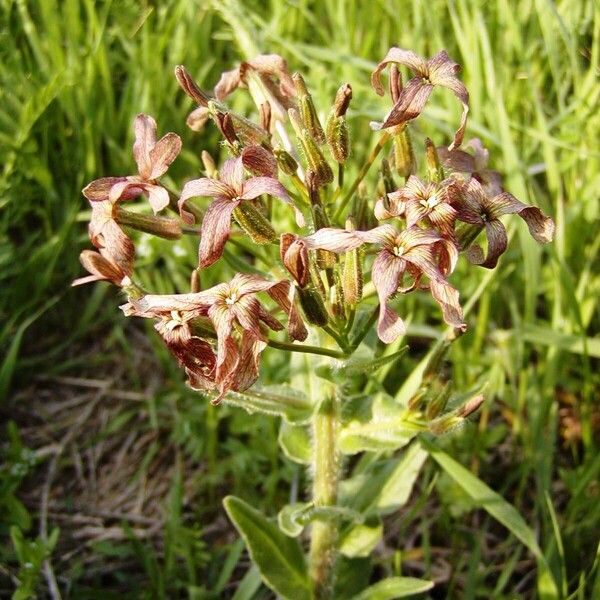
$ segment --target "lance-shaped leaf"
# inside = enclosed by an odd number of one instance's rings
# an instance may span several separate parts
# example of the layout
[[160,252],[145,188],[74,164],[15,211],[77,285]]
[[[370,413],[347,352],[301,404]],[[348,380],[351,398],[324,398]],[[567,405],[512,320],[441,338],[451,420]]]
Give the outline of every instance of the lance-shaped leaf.
[[379,519],[375,519],[368,523],[359,523],[349,528],[342,534],[339,545],[339,551],[345,556],[349,558],[368,557],[383,537],[383,525]]
[[422,438],[420,442],[430,455],[478,506],[484,509],[504,526],[531,551],[537,560],[539,572],[538,584],[541,599],[558,598],[558,591],[547,562],[542,551],[539,546],[534,533],[516,509],[501,496],[459,463],[452,458],[432,442]]
[[294,539],[285,535],[278,527],[261,513],[239,498],[233,496],[229,496],[224,499],[223,503],[229,517],[244,540],[253,561],[259,568],[262,578],[266,585],[282,597],[288,600],[311,600],[311,594],[304,555],[298,542]]
[[430,590],[434,587],[434,583],[430,581],[409,577],[394,577],[383,580],[368,588],[352,598],[352,600],[393,600],[410,596]]

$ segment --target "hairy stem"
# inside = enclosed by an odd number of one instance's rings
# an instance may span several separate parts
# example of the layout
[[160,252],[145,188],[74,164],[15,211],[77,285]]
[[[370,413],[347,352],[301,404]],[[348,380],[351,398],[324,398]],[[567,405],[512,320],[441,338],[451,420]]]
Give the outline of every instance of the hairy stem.
[[338,221],[342,213],[361,182],[364,178],[377,157],[390,137],[389,132],[384,132],[381,136],[378,142],[371,152],[366,162],[365,162],[356,178],[339,204],[339,206],[334,216],[333,220]]
[[[324,400],[313,418],[313,446],[312,450],[313,488],[313,501],[315,507],[326,507],[335,505],[337,500],[339,465],[337,442],[338,424],[338,402],[334,393]],[[309,560],[309,571],[315,600],[329,600],[333,598],[333,571],[336,555],[337,529],[335,522],[328,520],[315,520],[312,526]]]

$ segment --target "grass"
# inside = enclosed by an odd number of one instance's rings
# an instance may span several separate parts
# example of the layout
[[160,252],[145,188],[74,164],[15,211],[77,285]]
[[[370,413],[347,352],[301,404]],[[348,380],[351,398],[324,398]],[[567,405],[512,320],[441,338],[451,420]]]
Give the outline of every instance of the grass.
[[[164,441],[178,459],[164,495],[169,516],[152,537],[139,537],[131,525],[120,539],[90,544],[92,557],[108,557],[119,565],[114,573],[85,578],[83,562],[61,561],[60,583],[71,582],[74,598],[121,592],[136,598],[136,585],[150,597],[227,597],[248,566],[226,525],[206,535],[206,525],[224,517],[219,499],[228,492],[246,496],[271,512],[284,501],[289,482],[301,490],[305,484],[296,466],[278,457],[275,421],[206,406],[179,384],[181,378],[158,343],[138,349],[137,338],[117,315],[118,298],[102,285],[73,292],[67,284],[79,271],[76,254],[86,243],[81,187],[96,176],[131,172],[131,121],[139,111],[154,114],[161,130],[181,133],[186,149],[171,170],[174,182],[200,169],[200,149],[219,150],[213,128],[198,136],[184,128],[190,106],[172,78],[173,65],[184,63],[206,88],[241,58],[260,52],[278,52],[305,75],[320,107],[328,107],[340,82],[349,81],[364,112],[350,115],[356,155],[368,154],[368,122],[386,109],[369,87],[369,71],[394,43],[428,55],[444,47],[463,67],[463,78],[472,95],[469,131],[489,146],[494,166],[507,175],[507,187],[524,202],[536,204],[555,217],[558,233],[553,245],[540,250],[520,223],[512,226],[513,246],[495,272],[465,271],[456,275],[466,301],[482,289],[470,312],[471,330],[452,350],[452,377],[458,389],[468,389],[482,379],[488,380],[487,401],[477,422],[464,433],[442,439],[443,447],[517,507],[533,528],[564,598],[588,598],[600,593],[598,562],[598,443],[600,240],[598,233],[600,172],[600,7],[584,0],[522,0],[517,5],[506,0],[354,3],[339,0],[248,2],[169,1],[156,3],[31,0],[3,0],[0,11],[0,325],[2,413],[18,421],[37,458],[18,478],[1,476],[2,505],[10,506],[2,532],[16,522],[34,539],[35,508],[16,504],[45,472],[47,458],[39,450],[56,438],[32,436],[33,410],[53,386],[31,382],[32,375],[104,377],[142,395],[139,416],[128,403],[117,403],[104,417],[92,416],[99,429],[93,443],[126,435],[127,427]],[[473,507],[453,481],[430,465],[408,510],[390,518],[385,548],[376,569],[393,574],[416,561],[425,566],[425,576],[444,580],[437,597],[533,597],[536,580],[523,574],[533,563],[518,542]],[[146,284],[159,292],[183,286],[190,266],[155,244],[142,259],[151,263],[161,257],[163,269]],[[428,113],[434,125],[414,128],[415,139],[429,134],[449,138],[459,110],[453,97],[437,92]],[[247,572],[235,598],[265,597],[253,571]],[[142,463],[130,481],[150,476],[158,442],[144,446]],[[413,366],[408,359],[383,382],[392,394]],[[191,506],[181,487],[191,464],[199,469]],[[0,578],[17,572],[9,543],[2,548]],[[406,302],[414,324],[426,323],[428,308]],[[7,447],[8,464],[17,464],[18,435]],[[267,361],[267,378],[283,368],[272,355]],[[70,536],[68,521],[58,547]],[[59,393],[76,393],[67,385]]]

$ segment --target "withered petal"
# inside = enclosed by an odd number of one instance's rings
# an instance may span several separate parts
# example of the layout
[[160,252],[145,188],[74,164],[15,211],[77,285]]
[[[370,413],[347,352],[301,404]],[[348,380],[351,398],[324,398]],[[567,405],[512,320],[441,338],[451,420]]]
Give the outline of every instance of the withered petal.
[[229,237],[231,226],[231,216],[234,209],[238,206],[239,202],[227,199],[216,199],[209,206],[204,216],[201,228],[201,238],[199,248],[199,264],[200,268],[204,268],[212,264],[221,257],[225,245]]
[[385,92],[384,88],[381,82],[381,72],[389,63],[394,63],[408,67],[416,74],[423,77],[427,71],[427,61],[412,51],[403,49],[396,47],[391,47],[388,51],[385,57],[377,66],[371,75],[371,82],[372,86],[378,95],[383,96]]
[[151,171],[148,179],[154,180],[164,175],[170,165],[180,153],[182,145],[181,138],[177,134],[170,132],[164,136],[154,145],[149,154],[149,158],[151,165]]
[[152,161],[149,154],[156,144],[156,137],[157,125],[155,120],[150,116],[142,113],[137,116],[134,122],[134,126],[135,140],[133,146],[133,155],[138,167],[138,172],[143,179],[148,179],[152,171]]

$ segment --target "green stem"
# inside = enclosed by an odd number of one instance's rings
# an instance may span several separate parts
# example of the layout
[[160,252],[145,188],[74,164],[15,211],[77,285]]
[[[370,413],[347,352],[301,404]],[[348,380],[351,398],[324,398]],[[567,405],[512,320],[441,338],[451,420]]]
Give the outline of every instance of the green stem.
[[348,347],[349,354],[352,354],[358,347],[370,330],[377,319],[379,311],[379,304],[374,309],[372,313],[367,322],[363,326],[359,332],[354,338],[349,348]]
[[352,197],[359,185],[366,175],[385,144],[389,140],[390,136],[389,132],[384,132],[370,154],[367,160],[362,167],[358,175],[341,201],[333,219],[336,223],[339,219],[346,206]]
[[[313,479],[313,500],[315,508],[334,506],[337,501],[339,470],[339,461],[337,444],[338,424],[338,400],[333,394],[324,400],[313,418],[313,455],[312,459]],[[336,555],[337,531],[336,523],[330,520],[317,520],[312,524],[309,560],[309,570],[314,600],[331,600],[333,596],[333,571]]]
[[342,359],[346,358],[346,354],[342,352],[317,346],[314,346],[302,344],[295,344],[277,341],[275,340],[269,340],[267,343],[269,347],[295,352],[315,354],[318,355],[328,356],[333,358]]

